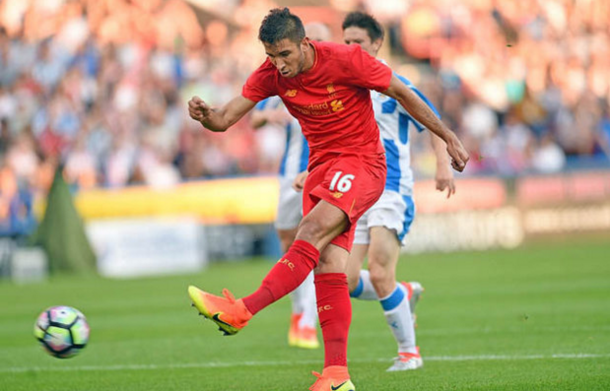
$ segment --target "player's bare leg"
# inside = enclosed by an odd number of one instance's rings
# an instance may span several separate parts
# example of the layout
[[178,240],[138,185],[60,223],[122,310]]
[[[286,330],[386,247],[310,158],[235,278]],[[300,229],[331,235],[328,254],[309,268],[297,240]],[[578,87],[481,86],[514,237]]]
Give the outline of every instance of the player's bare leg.
[[370,273],[371,281],[379,297],[382,298],[387,296],[394,292],[396,288],[396,267],[400,253],[400,245],[395,232],[384,227],[379,226],[370,228],[370,241],[368,253],[369,261],[368,268]]
[[395,232],[384,227],[379,226],[370,228],[369,263],[369,269],[371,282],[374,287],[384,311],[387,322],[397,342],[399,355],[392,366],[387,370],[392,371],[416,369],[424,365],[416,345],[414,325],[411,313],[409,300],[404,288],[396,282],[395,272],[400,252],[400,243],[397,238]]
[[[419,283],[397,283],[395,279],[395,272],[400,250],[400,245],[394,232],[383,227],[373,227],[369,232],[371,245],[365,244],[354,244],[348,263],[348,278],[351,297],[363,300],[380,300],[389,326],[395,337],[399,350],[399,356],[390,370],[399,370],[414,369],[421,366],[421,358],[415,345],[415,337],[414,328],[408,326],[413,320],[409,301],[413,293],[417,293],[418,297],[420,292],[413,292],[414,288],[420,287]],[[367,255],[369,256],[369,266],[370,272],[361,268]],[[407,303],[403,303],[405,294]],[[402,290],[402,294],[396,290]],[[381,301],[379,297],[386,299]],[[412,288],[410,293],[408,287]],[[405,364],[405,360],[410,362]]]
[[[368,252],[368,245],[362,244],[354,244],[348,262],[347,272],[348,278],[348,283],[351,297],[360,300],[380,300],[372,283],[369,271],[362,269],[366,255]],[[416,328],[416,316],[414,312],[416,306],[424,290],[423,286],[419,282],[413,281],[409,282],[401,281],[400,285],[404,288],[408,298],[411,312],[415,326]]]
[[[310,212],[308,215],[303,218],[297,230],[295,241],[306,241],[315,247],[318,251],[322,251],[335,237],[344,232],[348,224],[347,217],[344,212],[337,207],[323,200],[321,200]],[[328,259],[321,263],[323,268],[334,267],[330,265],[326,266],[324,264],[332,262]],[[341,267],[345,270],[346,259]]]

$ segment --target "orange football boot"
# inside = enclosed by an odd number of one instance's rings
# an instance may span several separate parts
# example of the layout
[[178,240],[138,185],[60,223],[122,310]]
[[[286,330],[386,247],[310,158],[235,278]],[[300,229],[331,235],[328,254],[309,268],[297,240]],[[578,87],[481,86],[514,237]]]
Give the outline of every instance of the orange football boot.
[[347,367],[343,366],[329,366],[324,369],[322,374],[315,372],[312,373],[319,379],[308,389],[311,391],[355,391],[355,385],[351,382]]
[[219,326],[219,330],[224,332],[224,335],[234,335],[247,325],[248,322],[253,316],[244,304],[242,299],[236,300],[231,292],[223,288],[223,293],[224,297],[216,296],[201,290],[193,286],[189,286],[188,291],[189,296],[193,304],[203,316],[213,321]]
[[296,342],[296,346],[306,349],[315,349],[319,348],[320,344],[318,340],[317,329],[314,327],[302,326],[304,327],[299,327],[298,332],[298,338]]

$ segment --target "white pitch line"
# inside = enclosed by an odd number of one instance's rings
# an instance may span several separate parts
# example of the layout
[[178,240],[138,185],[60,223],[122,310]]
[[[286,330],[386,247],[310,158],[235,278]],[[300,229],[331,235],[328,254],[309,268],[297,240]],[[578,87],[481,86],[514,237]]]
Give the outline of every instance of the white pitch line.
[[[104,371],[145,370],[174,369],[203,368],[227,368],[249,366],[258,366],[262,367],[273,366],[300,365],[315,365],[321,362],[310,360],[308,361],[256,361],[234,362],[209,362],[193,363],[171,364],[142,364],[108,365],[109,366],[100,365],[57,367],[53,366],[47,367],[18,367],[0,368],[0,373],[52,372]],[[425,361],[442,361],[449,362],[472,361],[495,361],[493,360],[513,361],[551,359],[587,359],[610,358],[610,354],[594,354],[580,353],[578,354],[529,355],[495,355],[431,356],[425,357]],[[351,359],[349,363],[369,363],[388,362],[391,360],[385,359]]]

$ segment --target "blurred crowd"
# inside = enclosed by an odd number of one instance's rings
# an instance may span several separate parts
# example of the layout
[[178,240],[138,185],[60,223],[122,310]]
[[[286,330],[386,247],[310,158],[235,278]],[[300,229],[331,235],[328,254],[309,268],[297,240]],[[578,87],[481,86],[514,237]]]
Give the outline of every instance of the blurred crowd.
[[408,14],[397,22],[400,44],[412,58],[425,61],[431,66],[421,73],[420,84],[441,110],[445,122],[458,131],[475,157],[468,168],[471,173],[514,175],[530,172],[553,173],[570,167],[607,165],[610,157],[610,2],[603,0],[548,0],[514,1],[487,0],[455,1],[434,0],[414,2]]
[[[0,222],[8,215],[29,213],[32,197],[48,191],[56,168],[62,164],[66,181],[76,188],[120,187],[136,183],[162,188],[190,179],[275,172],[284,143],[282,132],[275,129],[252,130],[245,119],[222,135],[202,131],[200,126],[187,118],[186,102],[194,94],[217,106],[239,93],[247,76],[265,57],[256,37],[259,24],[267,11],[277,5],[271,0],[206,0],[187,2],[183,0],[25,0],[0,2]],[[441,111],[444,121],[466,141],[466,146],[474,154],[468,173],[514,175],[529,172],[555,173],[580,162],[607,162],[610,155],[610,2],[603,0],[534,0],[530,1],[450,0],[402,1],[383,2],[337,0],[329,2],[337,16],[335,33],[346,10],[363,9],[378,15],[388,31],[384,54],[395,69],[418,85]],[[415,141],[413,158],[417,176],[430,175],[433,164],[428,142]],[[342,41],[337,32],[333,40]]]

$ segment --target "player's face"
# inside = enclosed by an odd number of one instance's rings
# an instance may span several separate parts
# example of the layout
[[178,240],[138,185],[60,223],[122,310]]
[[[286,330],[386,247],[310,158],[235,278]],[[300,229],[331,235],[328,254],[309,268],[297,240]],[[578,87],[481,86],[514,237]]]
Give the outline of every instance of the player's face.
[[374,57],[376,56],[379,49],[381,45],[381,40],[372,41],[368,34],[366,29],[361,28],[352,26],[347,28],[343,31],[343,38],[345,43],[349,45],[353,44],[357,44],[361,46],[367,53]]
[[299,44],[296,43],[286,38],[274,44],[264,43],[266,53],[270,60],[280,73],[284,77],[292,78],[299,74],[303,70],[305,63],[305,57],[304,50],[309,44],[307,37]]

